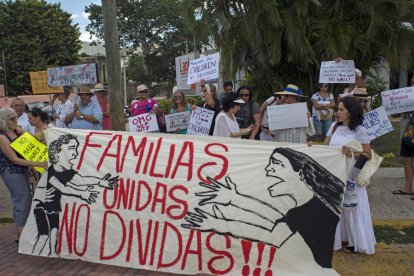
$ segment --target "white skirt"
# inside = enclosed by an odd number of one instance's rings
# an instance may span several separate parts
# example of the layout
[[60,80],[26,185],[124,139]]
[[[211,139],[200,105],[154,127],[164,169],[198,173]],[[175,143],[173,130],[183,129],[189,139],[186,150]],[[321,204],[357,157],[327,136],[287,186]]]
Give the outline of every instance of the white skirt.
[[368,254],[374,254],[376,241],[373,229],[366,187],[362,187],[356,184],[358,203],[357,207],[349,209],[344,208],[339,222],[337,226],[335,238],[334,250],[338,250],[342,248],[342,241],[348,242],[348,246],[353,246],[357,252]]

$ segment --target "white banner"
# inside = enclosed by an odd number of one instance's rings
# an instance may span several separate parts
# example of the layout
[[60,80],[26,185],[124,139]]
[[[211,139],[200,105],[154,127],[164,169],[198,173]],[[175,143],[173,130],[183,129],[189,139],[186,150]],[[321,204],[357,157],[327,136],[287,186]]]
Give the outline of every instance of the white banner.
[[96,63],[89,64],[84,64],[51,68],[47,68],[48,80],[48,86],[67,86],[85,84],[94,84],[98,82]]
[[184,55],[175,58],[176,78],[177,87],[181,90],[189,90],[191,86],[191,85],[187,84],[188,74],[189,70],[190,62],[191,61],[195,59],[195,53],[192,53]]
[[189,135],[193,135],[208,136],[212,123],[214,116],[214,111],[198,107],[196,107],[191,113],[190,120],[188,125],[187,134]]
[[388,116],[383,106],[381,106],[371,111],[364,114],[363,126],[367,129],[368,134],[372,140],[373,139],[374,139],[381,136],[394,130],[392,125],[388,118]]
[[353,60],[343,60],[339,62],[333,61],[327,61],[321,62],[320,75],[319,79],[319,83],[355,83],[355,66]]
[[40,180],[34,196],[31,212],[20,239],[19,252],[24,254],[75,259],[98,263],[181,274],[254,275],[261,269],[260,275],[285,275],[291,273],[306,275],[338,275],[332,268],[334,237],[341,210],[346,169],[345,158],[340,148],[280,143],[267,143],[237,139],[180,135],[151,134],[50,128],[45,131],[49,149],[49,167]]
[[186,129],[188,126],[190,118],[190,113],[189,111],[187,112],[183,112],[167,115],[165,115],[165,117],[167,132],[171,132],[176,130],[179,129]]
[[307,107],[306,103],[297,103],[295,104],[288,104],[268,106],[267,109],[269,128],[271,130],[284,129],[302,127],[307,127],[309,123],[307,112]]
[[405,112],[414,111],[414,86],[413,86],[381,92],[382,101],[382,105],[383,105],[388,115],[396,114]]
[[190,61],[189,73],[187,81],[187,84],[191,84],[199,82],[201,79],[208,80],[213,79],[217,79],[219,76],[220,53],[216,53],[211,55],[210,55],[197,59]]
[[146,114],[137,115],[133,117],[128,118],[129,131],[133,132],[148,132],[159,131],[159,128],[157,120],[156,115],[152,113],[144,113]]

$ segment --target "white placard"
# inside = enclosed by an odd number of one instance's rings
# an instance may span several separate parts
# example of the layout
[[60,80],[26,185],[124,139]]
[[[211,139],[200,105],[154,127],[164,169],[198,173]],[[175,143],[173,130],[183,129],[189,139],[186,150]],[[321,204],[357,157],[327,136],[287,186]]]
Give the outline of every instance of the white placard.
[[176,75],[176,79],[177,87],[181,90],[189,90],[191,86],[187,84],[188,74],[189,70],[190,62],[191,61],[195,59],[195,53],[192,53],[184,55],[175,58]]
[[355,66],[353,60],[343,60],[339,62],[333,61],[325,61],[321,63],[320,75],[319,79],[319,83],[355,83]]
[[307,108],[306,103],[297,103],[295,104],[288,104],[268,106],[267,108],[269,127],[270,130],[284,129],[300,127],[307,127],[309,123],[307,112]]
[[129,131],[134,132],[148,132],[159,131],[158,123],[157,120],[156,115],[152,113],[144,113],[146,114],[137,115],[133,117],[128,118]]
[[198,107],[197,107],[191,112],[190,121],[187,130],[187,134],[192,135],[208,136],[210,130],[214,115],[214,111]]
[[89,64],[84,64],[67,66],[52,68],[47,68],[48,80],[48,86],[67,86],[85,84],[94,84],[98,82],[96,63],[91,63]]
[[385,110],[388,115],[412,111],[414,111],[414,86],[410,86],[412,87],[408,87],[397,89],[385,91],[381,93],[382,101],[382,105],[384,106]]
[[367,129],[368,134],[371,139],[374,139],[385,134],[390,132],[394,130],[390,121],[389,120],[385,110],[383,106],[381,106],[371,111],[364,114],[363,126]]
[[199,82],[201,79],[208,80],[213,79],[217,79],[219,76],[220,53],[216,53],[214,54],[190,61],[190,64],[188,77],[187,84],[191,84]]
[[186,112],[182,112],[168,115],[165,115],[165,117],[167,132],[171,132],[176,130],[179,129],[186,129],[188,126],[190,117],[190,113],[191,112],[187,111]]

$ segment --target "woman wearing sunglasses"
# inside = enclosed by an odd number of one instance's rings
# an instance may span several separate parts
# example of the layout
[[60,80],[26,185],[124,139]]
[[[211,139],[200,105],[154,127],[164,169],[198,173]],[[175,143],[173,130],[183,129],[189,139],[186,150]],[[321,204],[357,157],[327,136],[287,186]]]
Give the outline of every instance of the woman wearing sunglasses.
[[137,97],[132,101],[131,106],[131,116],[142,115],[140,114],[150,113],[151,111],[156,112],[157,110],[158,104],[157,106],[157,101],[151,98],[148,98],[148,89],[146,85],[142,84],[137,87]]
[[[170,114],[174,114],[184,112],[190,112],[192,107],[188,104],[186,102],[185,96],[183,92],[178,89],[173,93],[172,102],[172,107],[170,111]],[[187,129],[179,129],[179,128],[174,132],[177,134],[185,134],[187,133]]]

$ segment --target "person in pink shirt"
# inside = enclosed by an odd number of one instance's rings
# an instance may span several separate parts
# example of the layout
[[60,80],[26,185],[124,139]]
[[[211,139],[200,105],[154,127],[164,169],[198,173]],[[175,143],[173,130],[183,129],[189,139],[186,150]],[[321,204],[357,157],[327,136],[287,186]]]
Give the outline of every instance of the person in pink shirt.
[[102,129],[105,130],[111,130],[110,113],[110,109],[108,96],[108,92],[104,85],[101,83],[97,83],[95,86],[94,93],[99,104],[101,108],[103,116],[102,125]]
[[146,85],[142,84],[137,87],[137,97],[132,101],[131,106],[131,116],[142,115],[140,114],[150,113],[151,111],[156,112],[158,107],[157,101],[151,98],[148,98],[148,89]]

